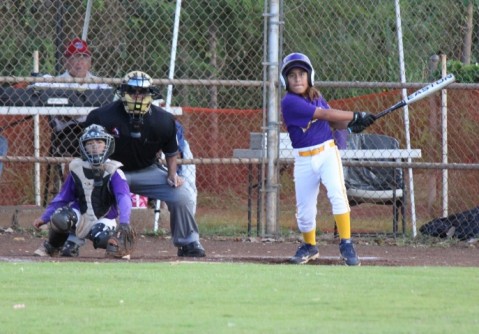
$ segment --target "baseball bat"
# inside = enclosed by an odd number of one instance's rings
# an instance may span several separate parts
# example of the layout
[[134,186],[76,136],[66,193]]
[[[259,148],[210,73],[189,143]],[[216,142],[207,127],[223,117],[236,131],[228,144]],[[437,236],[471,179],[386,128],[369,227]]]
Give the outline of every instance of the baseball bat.
[[385,116],[395,110],[420,100],[442,89],[455,81],[455,76],[452,74],[448,74],[448,75],[418,90],[407,97],[407,98],[384,110],[375,115],[376,120],[380,118]]

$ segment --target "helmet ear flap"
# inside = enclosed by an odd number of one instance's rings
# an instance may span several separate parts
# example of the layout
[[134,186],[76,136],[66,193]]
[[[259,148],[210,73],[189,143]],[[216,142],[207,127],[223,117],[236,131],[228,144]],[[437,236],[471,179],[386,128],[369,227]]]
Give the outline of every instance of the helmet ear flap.
[[314,68],[311,68],[311,72],[309,74],[308,78],[308,82],[311,88],[312,86],[313,88],[315,79],[314,76],[315,78],[315,73]]
[[280,80],[283,88],[287,90],[288,89],[287,84],[287,77],[286,79],[283,73],[280,73]]

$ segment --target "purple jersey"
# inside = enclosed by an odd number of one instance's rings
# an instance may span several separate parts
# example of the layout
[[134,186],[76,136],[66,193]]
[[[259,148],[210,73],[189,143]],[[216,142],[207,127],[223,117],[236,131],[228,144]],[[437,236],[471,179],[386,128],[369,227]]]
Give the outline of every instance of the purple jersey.
[[300,148],[318,145],[333,138],[332,132],[328,121],[321,120],[312,118],[314,113],[315,109],[319,107],[323,109],[330,109],[330,107],[325,99],[321,97],[313,101],[311,101],[299,95],[288,92],[282,100],[281,105],[283,119],[287,127],[293,148]]
[[[116,200],[116,205],[111,206],[104,218],[114,219],[119,216],[119,223],[130,223],[131,204],[131,200],[129,188],[126,180],[121,177],[117,169],[112,175],[110,181],[110,188]],[[50,203],[45,210],[41,218],[45,222],[49,222],[52,215],[56,209],[65,206],[69,206],[75,209],[80,210],[79,202],[76,193],[76,188],[74,180],[70,172],[60,191]]]

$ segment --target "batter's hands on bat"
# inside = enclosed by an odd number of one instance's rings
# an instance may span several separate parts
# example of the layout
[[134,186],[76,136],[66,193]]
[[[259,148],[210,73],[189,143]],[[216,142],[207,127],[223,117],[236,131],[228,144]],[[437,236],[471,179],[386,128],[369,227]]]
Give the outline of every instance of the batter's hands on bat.
[[373,124],[376,119],[374,115],[368,112],[354,112],[353,115],[353,119],[349,122],[347,127],[349,131],[355,133],[359,133],[363,131],[368,127]]

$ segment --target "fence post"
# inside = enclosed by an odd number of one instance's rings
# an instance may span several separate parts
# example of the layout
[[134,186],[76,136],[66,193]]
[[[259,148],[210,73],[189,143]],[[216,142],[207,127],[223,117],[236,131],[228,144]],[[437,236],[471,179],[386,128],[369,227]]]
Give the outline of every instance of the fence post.
[[278,90],[279,66],[279,0],[270,0],[270,12],[268,16],[269,21],[268,28],[268,88],[267,111],[268,115],[267,120],[267,154],[266,193],[266,227],[265,234],[269,236],[273,235],[277,233],[278,199],[279,201],[278,190],[278,170],[276,162],[279,155],[279,116]]

